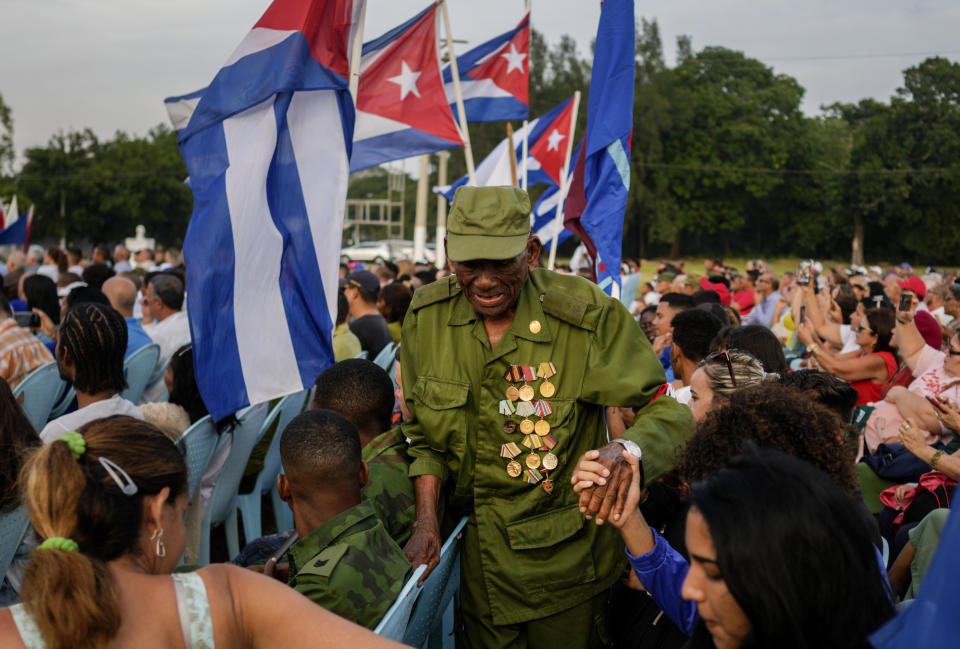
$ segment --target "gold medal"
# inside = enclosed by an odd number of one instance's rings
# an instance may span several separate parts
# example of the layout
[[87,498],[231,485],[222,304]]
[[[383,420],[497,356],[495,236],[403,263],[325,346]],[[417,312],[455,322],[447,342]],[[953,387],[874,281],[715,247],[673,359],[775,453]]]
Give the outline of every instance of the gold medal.
[[534,429],[537,435],[544,436],[549,433],[551,428],[549,423],[546,420],[542,419],[535,423]]
[[503,425],[503,431],[508,434],[512,434],[516,431],[517,425],[515,421],[511,419],[505,419]]
[[526,456],[525,462],[528,468],[532,469],[536,469],[541,465],[541,461],[540,456],[533,452]]
[[556,455],[551,452],[543,456],[542,461],[543,468],[546,470],[552,470],[556,468],[558,464],[558,459]]
[[509,401],[517,401],[520,395],[519,390],[514,386],[512,385],[507,388],[506,392],[506,396]]
[[[518,394],[521,400],[526,401],[530,401],[534,398],[535,394],[534,389],[529,385],[524,384],[518,391]],[[515,389],[512,385],[511,388]]]
[[547,494],[551,494],[553,490],[554,486],[553,480],[546,479],[541,483],[544,490]]
[[545,379],[541,384],[539,389],[540,393],[543,398],[550,398],[554,396],[556,392],[556,387],[552,383]]
[[532,320],[529,324],[529,331],[534,334],[538,334],[541,330],[541,323],[537,320]]
[[507,474],[511,477],[517,477],[521,475],[522,471],[522,466],[517,460],[513,460],[508,463],[507,468]]
[[527,435],[531,433],[535,430],[535,425],[533,421],[529,419],[523,419],[520,424],[520,430],[522,433]]

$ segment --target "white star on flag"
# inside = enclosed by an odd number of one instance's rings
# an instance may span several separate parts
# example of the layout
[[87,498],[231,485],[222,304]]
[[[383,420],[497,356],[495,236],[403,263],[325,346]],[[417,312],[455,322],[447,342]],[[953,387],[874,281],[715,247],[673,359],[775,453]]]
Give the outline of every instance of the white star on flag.
[[398,84],[401,89],[401,95],[400,100],[403,101],[409,93],[413,93],[417,98],[421,98],[416,84],[421,72],[415,72],[411,70],[405,60],[401,60],[401,71],[400,75],[388,78],[389,81]]
[[517,51],[515,45],[511,43],[509,52],[503,52],[500,56],[508,61],[507,74],[515,70],[523,73],[523,63],[528,54],[521,53]]
[[559,150],[559,144],[566,136],[559,133],[559,132],[555,127],[548,137],[548,151],[555,150]]

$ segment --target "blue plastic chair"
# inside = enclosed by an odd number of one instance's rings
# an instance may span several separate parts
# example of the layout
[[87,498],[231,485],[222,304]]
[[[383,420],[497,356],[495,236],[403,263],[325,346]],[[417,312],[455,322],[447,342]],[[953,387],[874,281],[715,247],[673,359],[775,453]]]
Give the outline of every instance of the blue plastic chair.
[[139,402],[155,370],[160,354],[160,347],[156,344],[149,344],[139,349],[124,361],[124,372],[128,387],[120,393],[123,398],[135,404]]
[[238,423],[231,433],[222,433],[214,453],[232,438],[230,451],[215,484],[210,500],[206,506],[203,517],[198,562],[201,566],[210,563],[210,539],[211,529],[223,523],[226,536],[228,553],[231,559],[240,553],[236,505],[239,485],[251,453],[263,431],[262,426],[267,415],[268,403],[264,402],[248,408],[238,416]]
[[48,421],[55,419],[67,413],[67,412],[74,403],[76,398],[76,393],[75,389],[71,383],[67,381],[63,381],[59,394],[51,411],[48,417]]
[[444,646],[446,635],[452,638],[453,628],[443,629],[443,623],[447,609],[453,607],[453,599],[459,588],[459,561],[461,534],[468,520],[464,516],[442,546],[438,564],[425,581],[403,638],[403,643],[410,646],[437,649]]
[[63,381],[60,377],[56,362],[49,362],[35,369],[17,385],[13,392],[13,396],[18,399],[22,396],[22,407],[25,413],[38,433],[44,427],[62,389]]
[[398,642],[402,641],[405,635],[412,610],[422,589],[418,584],[421,576],[426,570],[427,565],[420,565],[408,580],[395,601],[374,630],[375,634],[379,635]]
[[[170,357],[164,363],[151,374],[143,391],[144,392],[158,384],[163,384],[163,380],[168,366],[170,362]],[[166,386],[164,385],[162,397],[157,400],[160,402],[166,402],[169,398],[169,394],[166,389]]]
[[179,439],[177,444],[185,448],[188,480],[188,492],[192,498],[203,474],[212,456],[219,439],[216,428],[209,415],[206,415],[188,428]]
[[[287,504],[280,499],[276,489],[276,481],[281,469],[279,446],[281,434],[292,419],[303,410],[308,389],[284,397],[277,403],[264,421],[258,438],[262,438],[275,420],[277,423],[276,430],[265,455],[263,467],[257,476],[256,483],[249,494],[238,494],[237,507],[241,512],[245,537],[248,542],[261,536],[261,502],[263,494],[271,492],[274,510],[281,508],[288,508]],[[281,516],[275,515],[278,533],[290,528],[280,528]]]
[[391,342],[384,346],[384,347],[377,355],[373,361],[374,363],[385,370],[392,364],[397,345]]
[[29,525],[29,515],[26,507],[22,506],[0,516],[0,575],[5,574],[13,560]]
[[354,358],[361,359],[367,359],[368,357],[368,352],[365,350],[363,350],[354,357]]

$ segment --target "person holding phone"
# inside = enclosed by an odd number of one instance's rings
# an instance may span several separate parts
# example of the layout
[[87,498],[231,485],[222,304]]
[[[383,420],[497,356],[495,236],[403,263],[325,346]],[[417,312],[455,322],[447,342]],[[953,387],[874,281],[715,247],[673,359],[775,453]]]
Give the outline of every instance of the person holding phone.
[[27,329],[20,325],[11,309],[6,295],[0,293],[0,377],[7,381],[12,390],[33,370],[53,360],[53,356],[44,344]]
[[822,347],[822,341],[810,323],[805,321],[798,327],[797,332],[800,341],[807,345],[807,349],[824,370],[837,377],[848,381],[858,394],[857,405],[865,405],[882,399],[881,388],[897,371],[898,363],[890,344],[895,325],[895,318],[892,312],[886,309],[870,309],[858,327],[856,341],[860,348],[860,352],[852,352],[845,354],[834,354]]
[[906,308],[898,309],[896,330],[900,355],[915,377],[908,387],[894,386],[887,393],[883,401],[878,402],[866,423],[864,435],[868,449],[873,453],[880,443],[899,442],[899,425],[910,419],[924,432],[927,445],[939,440],[945,443],[954,437],[953,431],[943,423],[943,414],[926,398],[929,397],[960,405],[960,335],[953,335],[945,352],[926,344],[916,324],[914,317],[915,306],[909,306],[904,302]]

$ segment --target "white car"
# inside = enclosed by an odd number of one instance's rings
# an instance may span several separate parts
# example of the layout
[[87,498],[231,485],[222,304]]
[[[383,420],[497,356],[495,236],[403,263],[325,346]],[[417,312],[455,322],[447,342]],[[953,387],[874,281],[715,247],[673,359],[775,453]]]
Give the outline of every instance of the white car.
[[[346,263],[357,261],[379,263],[383,261],[412,260],[413,256],[414,245],[410,240],[385,240],[361,242],[352,246],[341,248],[341,261]],[[435,246],[431,244],[426,244],[424,254],[425,259],[417,260],[433,263],[435,259]]]

